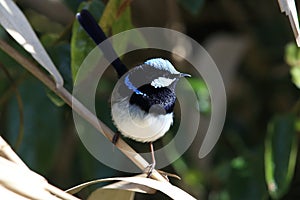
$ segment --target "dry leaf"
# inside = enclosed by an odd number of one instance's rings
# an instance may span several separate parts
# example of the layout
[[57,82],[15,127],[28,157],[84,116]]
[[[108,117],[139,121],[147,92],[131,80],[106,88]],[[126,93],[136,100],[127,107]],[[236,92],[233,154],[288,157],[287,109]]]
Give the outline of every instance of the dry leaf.
[[135,193],[130,191],[122,190],[108,189],[104,189],[100,188],[91,193],[87,200],[121,200],[119,199],[126,200],[134,200]]
[[23,196],[32,199],[43,199],[56,200],[60,199],[52,195],[45,189],[48,184],[46,180],[41,176],[23,167],[18,166],[18,165],[1,157],[0,158],[0,184],[7,189],[16,193],[21,196]]
[[[153,189],[143,185],[131,183],[124,181],[118,181],[118,182],[110,184],[106,186],[102,187],[102,189],[114,189],[125,190],[135,192],[143,193],[152,194],[156,193],[156,190]],[[135,177],[145,177],[148,175],[144,174],[141,174],[137,176]]]
[[148,178],[143,177],[139,177],[135,176],[137,177],[124,177],[108,178],[91,181],[74,187],[66,191],[72,194],[76,193],[78,192],[84,188],[93,184],[110,181],[123,181],[127,182],[141,185],[149,187],[153,189],[158,190],[165,194],[173,199],[177,199],[194,200],[195,198],[179,188],[173,185],[168,182],[164,182],[155,180]]
[[11,200],[9,199],[18,200],[29,200],[29,199],[19,195],[4,187],[0,185],[0,189],[1,199],[4,200]]

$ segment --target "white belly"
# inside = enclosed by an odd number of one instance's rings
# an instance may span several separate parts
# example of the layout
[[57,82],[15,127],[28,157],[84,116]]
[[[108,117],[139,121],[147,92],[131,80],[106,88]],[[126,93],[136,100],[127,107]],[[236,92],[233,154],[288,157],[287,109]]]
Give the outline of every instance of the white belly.
[[118,129],[124,136],[140,142],[151,142],[156,140],[163,136],[169,129],[173,122],[173,113],[166,114],[164,115],[160,115],[148,114],[141,110],[136,106],[131,106],[131,109],[129,109],[129,103],[126,99],[121,102],[115,103],[112,106],[112,117],[115,124]]

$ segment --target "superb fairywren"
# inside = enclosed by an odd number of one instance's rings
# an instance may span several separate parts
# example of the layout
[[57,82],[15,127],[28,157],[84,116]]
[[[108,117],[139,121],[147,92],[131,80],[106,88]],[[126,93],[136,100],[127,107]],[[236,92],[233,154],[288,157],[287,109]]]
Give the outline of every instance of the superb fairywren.
[[154,58],[146,61],[144,64],[134,67],[119,80],[112,93],[112,117],[119,131],[125,136],[140,142],[152,142],[163,136],[169,129],[173,122],[173,111],[176,99],[175,88],[176,84],[180,78],[189,75],[178,72],[169,61],[159,58]]
[[[112,93],[111,109],[113,121],[121,134],[138,142],[149,142],[152,155],[152,163],[148,175],[149,177],[155,165],[154,151],[152,143],[164,135],[170,128],[173,122],[173,111],[176,99],[175,88],[179,79],[190,75],[178,72],[169,61],[161,58],[157,58],[149,59],[144,63],[135,67],[128,71],[125,65],[117,58],[112,64],[118,74],[120,79],[116,85]],[[84,10],[77,14],[77,18],[81,25],[96,43],[99,44],[106,39],[106,36],[88,11]],[[117,57],[115,52],[109,43],[102,50],[106,57],[112,56]],[[113,142],[117,142],[116,136]]]

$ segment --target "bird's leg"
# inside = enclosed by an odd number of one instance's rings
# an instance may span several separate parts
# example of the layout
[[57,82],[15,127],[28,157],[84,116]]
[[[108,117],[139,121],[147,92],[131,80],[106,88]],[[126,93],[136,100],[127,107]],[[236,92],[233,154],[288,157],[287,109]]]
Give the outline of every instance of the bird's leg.
[[116,144],[117,143],[120,136],[120,132],[116,132],[113,137],[112,140],[112,142],[115,146]]
[[149,170],[147,175],[147,179],[148,178],[151,176],[152,172],[155,167],[156,163],[154,152],[154,149],[153,144],[154,143],[150,142],[150,147],[152,159],[152,162],[149,166]]

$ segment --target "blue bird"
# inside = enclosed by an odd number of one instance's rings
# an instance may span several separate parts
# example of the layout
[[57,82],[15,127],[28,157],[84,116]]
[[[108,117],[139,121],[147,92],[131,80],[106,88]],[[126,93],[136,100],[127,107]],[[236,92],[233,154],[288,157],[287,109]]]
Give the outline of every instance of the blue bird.
[[[149,177],[156,164],[154,153],[153,142],[162,137],[170,128],[173,123],[173,112],[176,99],[175,88],[180,78],[185,77],[190,77],[190,74],[181,73],[167,60],[160,58],[153,58],[148,60],[142,64],[128,70],[118,57],[111,44],[107,44],[102,50],[105,57],[113,56],[116,59],[111,63],[118,75],[119,79],[112,93],[111,110],[113,121],[117,128],[123,136],[127,137],[139,142],[149,142],[152,156],[152,163],[149,167],[148,176]],[[81,25],[97,45],[104,41],[106,37],[102,30],[92,16],[87,10],[83,10],[76,15],[78,20]],[[117,142],[118,134],[116,134],[113,140],[114,145]]]

